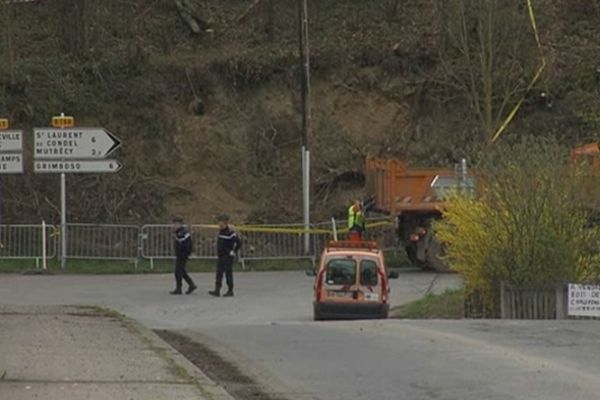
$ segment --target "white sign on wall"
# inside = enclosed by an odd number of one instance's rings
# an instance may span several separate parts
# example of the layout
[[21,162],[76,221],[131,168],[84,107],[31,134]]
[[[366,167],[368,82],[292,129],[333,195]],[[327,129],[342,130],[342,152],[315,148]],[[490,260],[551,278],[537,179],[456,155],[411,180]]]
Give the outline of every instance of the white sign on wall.
[[600,317],[600,285],[569,284],[568,287],[568,316],[577,316]]

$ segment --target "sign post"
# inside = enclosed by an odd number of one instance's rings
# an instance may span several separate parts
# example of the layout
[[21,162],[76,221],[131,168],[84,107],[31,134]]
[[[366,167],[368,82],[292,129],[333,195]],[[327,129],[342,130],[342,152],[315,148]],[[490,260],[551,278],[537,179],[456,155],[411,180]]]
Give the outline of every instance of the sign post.
[[75,127],[75,121],[73,117],[63,115],[52,117],[52,128],[34,128],[34,173],[60,173],[61,230],[61,268],[66,268],[67,252],[67,206],[66,173],[114,173],[120,170],[122,166],[119,161],[105,159],[120,146],[120,141],[111,133],[103,128],[83,128]]

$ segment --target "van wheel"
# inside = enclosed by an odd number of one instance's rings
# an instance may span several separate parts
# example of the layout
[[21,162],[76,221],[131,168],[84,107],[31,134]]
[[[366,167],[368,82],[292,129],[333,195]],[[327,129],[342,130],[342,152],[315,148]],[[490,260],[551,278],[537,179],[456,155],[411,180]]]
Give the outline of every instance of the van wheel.
[[388,319],[389,315],[389,307],[384,307],[381,312],[379,316],[380,319]]
[[314,321],[322,321],[323,319],[322,315],[318,311],[314,311],[313,316]]

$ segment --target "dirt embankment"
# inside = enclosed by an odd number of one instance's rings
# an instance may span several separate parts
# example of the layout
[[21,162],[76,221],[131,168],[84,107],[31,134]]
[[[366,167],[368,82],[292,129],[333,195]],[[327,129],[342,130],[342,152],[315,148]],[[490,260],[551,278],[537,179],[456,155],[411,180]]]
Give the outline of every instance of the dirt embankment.
[[[180,16],[173,1],[100,2],[63,0],[1,9],[12,23],[3,25],[0,58],[0,109],[6,111],[16,127],[46,126],[50,116],[63,111],[75,115],[81,125],[104,125],[124,141],[119,156],[126,166],[117,176],[70,177],[70,220],[86,222],[158,222],[176,213],[192,221],[206,221],[224,210],[240,222],[291,222],[301,218],[300,96],[295,0],[261,1],[254,7],[243,1],[191,0],[192,14],[203,30],[195,35]],[[348,1],[310,1],[313,132],[312,142],[313,220],[342,215],[350,198],[364,194],[362,164],[366,154],[400,157],[418,165],[449,165],[462,156],[471,156],[483,147],[472,104],[452,79],[466,72],[465,66],[448,59],[453,37],[446,34],[450,2],[416,1],[346,2]],[[597,41],[600,12],[595,1],[573,0],[535,1],[539,29],[549,67],[505,135],[525,133],[559,136],[570,143],[588,140],[600,129],[598,113],[598,55],[590,50]],[[58,219],[58,192],[56,180],[27,172],[25,176],[4,178],[3,215],[10,222],[54,221]],[[518,79],[525,83],[539,60],[537,52],[526,53]],[[525,23],[522,40],[529,45],[531,33]],[[471,34],[476,35],[478,25],[473,22]]]

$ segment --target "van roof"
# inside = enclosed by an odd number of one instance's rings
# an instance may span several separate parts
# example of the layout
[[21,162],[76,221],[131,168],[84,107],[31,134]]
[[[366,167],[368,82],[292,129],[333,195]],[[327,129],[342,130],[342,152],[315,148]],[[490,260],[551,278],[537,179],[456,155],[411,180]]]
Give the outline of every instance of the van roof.
[[327,252],[340,251],[361,251],[366,252],[379,253],[380,251],[379,247],[377,243],[373,241],[330,241],[327,246],[326,249]]

